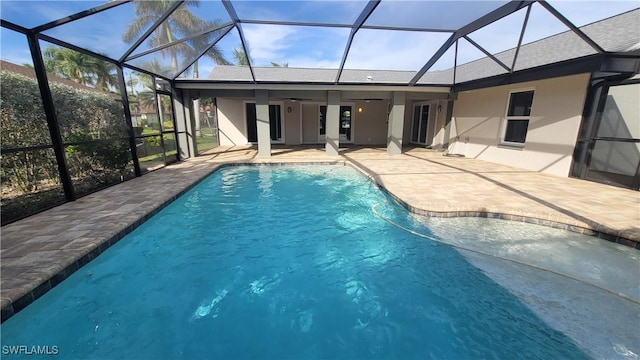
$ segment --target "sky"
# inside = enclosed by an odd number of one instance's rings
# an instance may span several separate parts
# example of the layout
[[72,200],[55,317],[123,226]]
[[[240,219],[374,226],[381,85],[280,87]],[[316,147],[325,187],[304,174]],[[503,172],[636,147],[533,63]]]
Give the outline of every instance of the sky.
[[[248,45],[252,65],[269,66],[274,62],[292,67],[317,68],[339,68],[350,32],[350,28],[267,25],[241,23],[241,28]],[[451,34],[446,32],[392,31],[369,29],[360,29],[355,35],[344,66],[349,69],[396,70],[417,71],[425,64]],[[364,25],[404,26],[440,30],[454,30],[481,15],[503,5],[507,1],[430,1],[383,0]],[[352,24],[366,5],[366,1],[255,1],[231,0],[240,20],[272,20],[340,24]],[[122,32],[135,18],[134,4],[127,4],[48,30],[45,34],[118,59],[131,45],[122,40]],[[97,1],[16,1],[0,0],[0,18],[28,28],[52,21],[104,3]],[[578,27],[639,7],[638,1],[586,1],[548,0],[551,4]],[[493,54],[516,46],[526,10],[521,10],[469,35],[476,42]],[[533,6],[524,38],[525,44],[569,29],[537,3]],[[25,36],[2,27],[0,31],[0,56],[4,60],[19,64],[32,63]],[[190,9],[196,16],[210,21],[231,22],[229,16],[219,0],[200,1],[200,7]],[[240,48],[239,32],[234,28],[218,42],[217,47],[228,60],[233,61],[233,48]],[[486,56],[466,41],[460,41],[458,65]],[[167,66],[171,63],[169,58],[159,53],[153,53],[130,61],[135,65],[154,59]],[[453,52],[451,49],[430,70],[442,70],[453,66]],[[198,62],[201,76],[206,76],[216,66],[213,61],[204,58]],[[133,54],[149,49],[149,45],[144,43]],[[42,41],[42,48],[52,45]]]

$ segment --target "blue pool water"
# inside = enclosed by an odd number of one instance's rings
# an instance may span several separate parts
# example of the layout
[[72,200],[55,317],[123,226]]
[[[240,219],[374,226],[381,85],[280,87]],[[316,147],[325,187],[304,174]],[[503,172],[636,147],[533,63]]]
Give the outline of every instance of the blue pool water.
[[[373,214],[371,207],[382,202],[384,217],[440,239],[442,227],[417,221],[355,170],[345,166],[316,166],[312,167],[226,167],[210,176],[55,288],[2,325],[2,346],[15,345],[56,346],[61,358],[289,359],[313,358],[534,359],[633,358],[638,352],[638,335],[622,333],[640,320],[637,304],[563,276],[438,243],[401,230]],[[475,224],[467,233],[481,232]]]

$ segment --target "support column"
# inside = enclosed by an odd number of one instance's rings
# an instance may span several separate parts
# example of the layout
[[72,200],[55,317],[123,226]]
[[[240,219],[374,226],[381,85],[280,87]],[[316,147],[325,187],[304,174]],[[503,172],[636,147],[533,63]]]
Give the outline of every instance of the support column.
[[326,127],[325,137],[326,141],[326,154],[332,156],[339,155],[339,139],[340,105],[340,100],[341,96],[340,91],[328,91],[327,98]]
[[141,171],[137,154],[137,149],[136,145],[135,134],[132,124],[132,119],[130,105],[127,92],[123,69],[121,65],[118,66],[116,66],[117,74],[119,82],[119,88],[123,103],[123,107],[127,129],[129,136],[129,142],[131,155],[134,168],[134,173],[136,177],[141,177]]
[[454,101],[452,100],[448,100],[447,103],[447,107],[445,117],[445,124],[444,137],[442,146],[443,150],[447,151],[449,147],[450,143],[450,139],[451,125],[453,109]]
[[44,61],[38,39],[34,33],[28,33],[27,38],[31,54],[42,101],[54,153],[56,158],[59,174],[66,200],[70,201],[74,201],[76,197],[66,161],[65,150],[60,131],[54,104],[46,72],[45,68]]
[[271,157],[271,142],[269,116],[269,101],[268,90],[255,90],[256,106],[256,123],[257,129],[258,151],[258,156],[263,157]]
[[387,154],[402,154],[402,143],[404,122],[405,106],[406,96],[405,92],[394,92],[393,95],[391,112],[389,116],[389,120],[387,142]]

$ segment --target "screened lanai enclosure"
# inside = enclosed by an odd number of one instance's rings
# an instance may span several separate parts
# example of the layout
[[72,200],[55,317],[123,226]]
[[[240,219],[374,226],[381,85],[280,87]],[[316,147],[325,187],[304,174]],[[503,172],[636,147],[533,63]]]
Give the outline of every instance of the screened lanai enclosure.
[[[1,137],[2,223],[5,224],[184,159],[202,154],[216,146],[257,144],[261,156],[270,156],[271,144],[320,144],[330,154],[338,154],[341,144],[382,145],[393,154],[410,144],[500,162],[509,157],[501,153],[506,150],[535,151],[547,163],[531,165],[533,169],[636,189],[640,187],[640,123],[638,112],[640,53],[640,12],[637,1],[276,1],[1,1]],[[547,98],[559,98],[544,91],[574,82],[561,95],[574,113],[539,114]],[[568,131],[561,126],[550,131],[559,139],[547,142],[548,136],[539,132],[540,121],[563,125],[568,118],[575,119]],[[479,130],[498,133],[494,144]],[[506,87],[505,95],[492,95],[491,90]],[[495,117],[496,125],[490,130],[485,123]],[[474,150],[481,145],[494,151]],[[495,114],[483,107],[498,108]],[[484,106],[471,100],[482,98]]]

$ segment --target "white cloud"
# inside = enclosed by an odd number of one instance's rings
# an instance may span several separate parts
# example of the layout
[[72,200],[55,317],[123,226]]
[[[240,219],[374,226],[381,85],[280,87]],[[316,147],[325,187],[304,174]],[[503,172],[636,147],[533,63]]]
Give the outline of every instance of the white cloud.
[[248,41],[253,64],[257,66],[271,66],[271,62],[286,63],[291,67],[305,67],[338,68],[350,29],[322,28],[314,27],[260,25],[243,25],[244,34]]
[[[349,32],[348,28],[329,28],[242,24],[254,66],[270,66],[270,62],[287,63],[293,67],[338,68]],[[394,31],[381,31],[362,29],[357,32],[345,66],[349,68],[419,70],[448,37],[450,33],[425,33]],[[85,19],[73,22],[51,30],[45,33],[65,41],[117,58],[129,47],[121,39],[121,32],[135,15],[125,5]],[[238,1],[234,2],[240,18],[277,20],[341,22],[356,18],[367,2],[363,0],[337,2],[315,1],[304,2],[268,1],[261,3]],[[477,15],[465,8],[462,2],[391,1],[385,0],[377,8],[367,23],[386,23],[409,26],[437,27],[437,24],[452,24]],[[80,2],[10,1],[0,0],[4,20],[18,19],[29,25],[38,25],[99,4],[99,2]],[[577,26],[580,26],[639,7],[638,1],[564,0],[548,0],[551,4]],[[514,14],[474,33],[469,36],[490,52],[496,53],[516,46],[525,11]],[[524,42],[533,41],[568,29],[539,4],[534,4]],[[2,58],[18,63],[31,63],[26,41],[11,38],[2,40]],[[232,61],[231,50],[241,45],[235,29],[218,45]],[[483,56],[476,48],[460,47],[458,64]],[[431,69],[437,69],[452,61],[442,61]],[[201,74],[206,69],[214,66],[208,64],[201,67]]]
[[424,33],[397,31],[361,30],[356,35],[350,50],[345,67],[353,69],[376,69],[399,70],[410,70],[415,71],[421,68],[443,44],[450,34],[446,33]]
[[279,54],[283,51],[287,49],[289,45],[286,40],[288,36],[296,31],[290,27],[275,25],[257,25],[247,24],[242,26],[243,32],[248,44],[250,55],[255,65],[260,66],[268,65],[271,61],[275,61],[280,58]]

